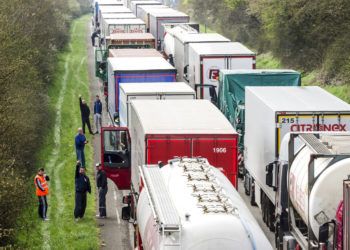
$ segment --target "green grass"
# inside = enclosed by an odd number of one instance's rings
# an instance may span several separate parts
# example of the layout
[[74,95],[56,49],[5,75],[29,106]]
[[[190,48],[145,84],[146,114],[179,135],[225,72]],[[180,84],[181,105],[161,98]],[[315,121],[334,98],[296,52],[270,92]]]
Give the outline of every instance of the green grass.
[[[302,85],[305,86],[316,86],[314,85],[320,86],[325,89],[329,92],[343,100],[349,103],[350,103],[350,84],[342,83],[344,84],[334,85],[326,85],[321,82],[318,78],[319,72],[315,71],[311,71],[313,72],[303,72],[302,75]],[[283,68],[283,67],[282,63],[271,54],[269,53],[265,53],[267,54],[261,54],[257,56],[257,68],[260,69],[279,69]]]
[[[99,249],[99,232],[95,218],[95,187],[93,175],[93,153],[92,146],[88,145],[85,150],[88,174],[92,185],[93,192],[88,197],[88,203],[85,218],[81,221],[75,222],[73,217],[74,201],[74,175],[76,159],[74,145],[74,138],[77,128],[81,126],[78,98],[79,93],[88,100],[90,99],[87,58],[86,40],[87,24],[90,19],[88,15],[73,21],[71,28],[71,40],[65,52],[59,55],[55,80],[49,90],[50,104],[52,111],[55,115],[55,122],[54,127],[49,129],[50,131],[40,151],[40,165],[44,166],[51,179],[49,183],[50,193],[48,200],[49,204],[49,222],[42,222],[37,217],[36,197],[33,197],[35,206],[28,208],[24,215],[24,220],[28,221],[25,225],[31,225],[30,231],[24,227],[18,234],[18,246],[22,248],[41,249]],[[93,141],[89,135],[88,140]]]

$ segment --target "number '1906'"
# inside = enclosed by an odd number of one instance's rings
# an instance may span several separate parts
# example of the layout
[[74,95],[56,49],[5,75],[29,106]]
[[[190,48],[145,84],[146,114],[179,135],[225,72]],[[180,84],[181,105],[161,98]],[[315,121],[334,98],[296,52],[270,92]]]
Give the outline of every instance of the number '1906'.
[[216,153],[226,153],[227,152],[226,148],[213,148],[213,152]]

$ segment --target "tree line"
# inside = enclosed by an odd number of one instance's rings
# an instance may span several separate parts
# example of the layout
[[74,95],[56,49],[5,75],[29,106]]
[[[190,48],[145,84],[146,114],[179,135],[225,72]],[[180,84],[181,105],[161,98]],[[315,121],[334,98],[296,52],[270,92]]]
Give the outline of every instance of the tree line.
[[48,93],[54,74],[58,53],[63,50],[69,39],[69,26],[72,19],[91,10],[89,0],[12,0],[10,1],[0,1],[0,133],[0,247],[14,244],[16,231],[21,226],[19,219],[26,209],[32,209],[33,195],[33,175],[38,167],[38,152],[48,131],[52,124],[54,114],[49,109],[49,102]]
[[241,42],[255,49],[258,53],[271,52],[280,59],[284,66],[309,71],[317,70],[319,74],[319,80],[326,84],[338,84],[342,82],[350,82],[350,37],[350,0],[335,0],[331,1],[325,0],[312,1],[304,0],[182,0],[183,7],[189,11],[199,23],[206,24],[234,40]]

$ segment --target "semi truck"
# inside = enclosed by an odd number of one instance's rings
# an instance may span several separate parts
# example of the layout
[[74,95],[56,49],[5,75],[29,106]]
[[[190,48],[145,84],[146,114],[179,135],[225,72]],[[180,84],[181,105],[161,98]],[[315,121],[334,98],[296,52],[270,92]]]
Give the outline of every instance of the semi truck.
[[170,23],[189,23],[190,19],[188,15],[182,12],[174,10],[169,8],[168,9],[156,8],[158,9],[153,9],[149,11],[149,31],[159,42],[159,49],[162,49],[162,46],[164,38],[164,28],[163,24]]
[[140,0],[142,1],[132,1],[130,5],[130,8],[133,13],[137,16],[137,12],[138,6],[153,5],[160,5],[162,4],[158,1],[154,1],[150,0],[146,1],[144,0]]
[[150,32],[150,19],[149,15],[150,11],[154,10],[155,9],[171,9],[167,6],[163,5],[142,5],[137,7],[137,17],[144,21],[146,23],[147,31],[148,32]]
[[350,130],[350,105],[336,97],[319,87],[313,86],[307,87],[246,87],[245,96],[245,136],[244,141],[245,149],[244,153],[245,173],[245,190],[246,194],[250,194],[251,203],[261,208],[263,220],[273,232],[275,228],[276,187],[275,181],[270,185],[266,184],[267,176],[267,172],[272,180],[276,180],[276,172],[270,170],[279,156],[280,152],[281,141],[286,134],[290,132],[303,132],[322,131],[341,132]]
[[[136,240],[135,248],[148,250],[155,249],[173,250],[186,249],[196,250],[209,249],[227,250],[231,249],[258,250],[272,250],[273,248],[239,195],[226,177],[217,168],[213,166],[204,158],[176,158],[170,160],[165,166],[154,164],[145,164],[137,168],[142,182],[142,188],[139,192],[135,206],[135,213],[134,220]],[[131,204],[122,209],[122,219],[130,221]]]
[[217,33],[193,33],[175,32],[174,35],[174,41],[175,51],[174,58],[175,66],[178,71],[179,79],[180,81],[184,81],[184,69],[189,63],[189,45],[195,43],[215,43],[220,42],[222,43],[231,41],[227,38]]
[[163,83],[157,82],[159,83],[144,83],[126,84],[122,83],[120,86],[119,112],[119,116],[120,126],[124,127],[128,127],[130,123],[130,117],[131,101],[140,99],[153,100],[183,99],[195,99],[195,93],[193,89],[189,87],[186,83],[180,82],[170,82]]
[[[143,57],[139,54],[141,57],[120,57],[108,58],[108,105],[108,111],[112,117],[119,112],[120,83],[150,82],[176,82],[176,69],[171,65],[164,59],[160,57]],[[138,53],[136,49],[134,53]]]
[[129,127],[111,126],[102,128],[101,139],[101,163],[109,178],[117,185],[118,189],[130,189],[133,194],[137,195],[139,191],[139,181],[138,167],[147,164],[157,164],[161,162],[165,163],[176,156],[205,157],[225,174],[233,186],[237,188],[237,134],[233,127],[216,107],[207,100],[133,100],[131,104],[130,121]]
[[110,36],[111,34],[128,33],[145,33],[146,31],[146,27],[144,22],[140,19],[136,18],[131,18],[133,19],[105,19],[104,22],[102,29],[102,37]]
[[102,49],[95,49],[95,75],[103,81],[105,88],[107,94],[107,58],[109,54],[109,49],[122,49],[133,48],[137,49],[148,48],[155,48],[156,44],[155,39],[152,34],[148,33],[121,33],[117,34],[113,34],[109,36],[105,37],[104,42],[102,45]]
[[183,78],[187,82],[196,90],[197,97],[210,100],[216,103],[217,99],[219,71],[222,69],[255,69],[255,53],[250,50],[240,43],[236,42],[219,42],[217,43],[190,43],[188,51],[188,65],[185,64]]
[[261,69],[257,70],[220,70],[219,80],[218,101],[218,107],[232,124],[239,134],[239,153],[238,157],[239,161],[239,166],[240,175],[243,176],[244,164],[244,143],[245,125],[244,121],[245,113],[245,88],[248,86],[301,86],[301,75],[299,72],[292,70],[287,70],[283,69],[279,70]]
[[[344,204],[349,201],[349,194],[343,191],[343,182],[348,180],[350,173],[350,135],[348,132],[336,133],[314,132],[300,133],[299,132],[287,134],[282,141],[279,159],[273,165],[269,166],[267,176],[267,184],[276,188],[277,192],[276,199],[276,241],[278,249],[285,250],[300,248],[305,249],[349,249],[345,246],[341,248],[344,238],[348,237],[349,232],[345,230],[348,223],[347,219],[338,221],[339,208],[344,200]],[[273,184],[273,180],[270,178],[272,171],[277,171],[278,185]]]

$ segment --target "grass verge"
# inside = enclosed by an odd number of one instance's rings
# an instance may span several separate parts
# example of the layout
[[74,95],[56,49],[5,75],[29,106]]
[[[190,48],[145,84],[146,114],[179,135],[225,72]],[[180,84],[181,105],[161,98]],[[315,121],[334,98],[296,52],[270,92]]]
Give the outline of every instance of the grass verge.
[[[74,205],[74,175],[76,159],[74,145],[74,138],[77,128],[81,126],[78,98],[79,93],[88,100],[90,99],[86,43],[87,23],[90,19],[88,15],[73,21],[71,28],[71,39],[66,51],[59,55],[54,83],[49,89],[50,105],[55,121],[54,126],[50,131],[45,142],[40,150],[40,165],[44,166],[51,179],[49,183],[50,193],[48,199],[49,205],[48,216],[51,220],[45,223],[38,219],[36,206],[30,207],[24,214],[24,221],[32,221],[30,230],[23,228],[18,234],[18,244],[19,248],[44,249],[99,249],[99,243],[98,230],[95,218],[95,187],[93,175],[93,150],[91,145],[87,145],[85,151],[87,163],[87,171],[91,181],[93,194],[88,195],[87,208],[84,219],[78,222],[74,221],[73,213]],[[92,138],[88,136],[90,142]]]

